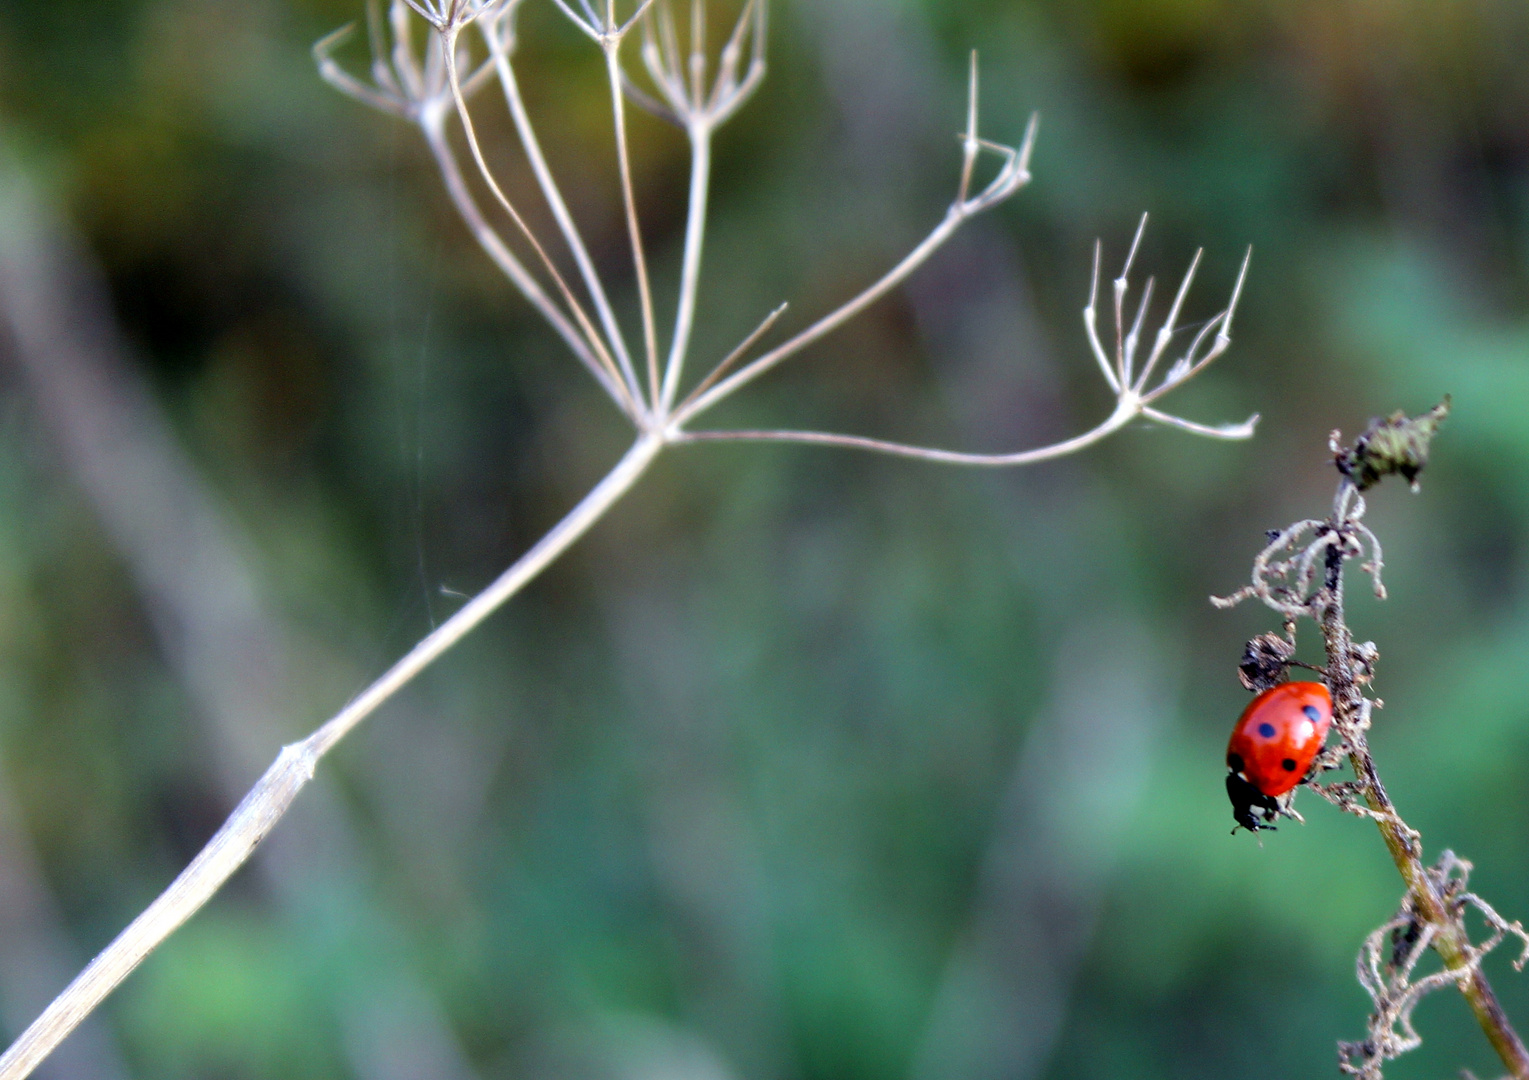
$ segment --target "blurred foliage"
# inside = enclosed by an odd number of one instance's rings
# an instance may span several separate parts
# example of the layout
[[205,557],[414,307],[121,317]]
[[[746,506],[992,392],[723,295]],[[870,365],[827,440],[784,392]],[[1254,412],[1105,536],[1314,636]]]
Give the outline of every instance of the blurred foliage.
[[[1529,917],[1529,593],[1529,8],[1502,0],[799,0],[774,11],[766,89],[722,136],[697,357],[719,356],[782,298],[801,321],[850,294],[933,223],[953,187],[967,50],[981,49],[985,127],[1014,140],[1032,109],[1043,117],[1032,188],[978,222],[903,291],[767,381],[719,420],[837,428],[984,449],[1017,449],[1082,429],[1106,407],[1079,326],[1094,236],[1117,255],[1149,209],[1144,265],[1175,278],[1196,245],[1208,248],[1196,319],[1214,311],[1248,243],[1256,252],[1232,351],[1180,404],[1197,420],[1265,416],[1250,445],[1135,429],[1078,458],[1006,475],[976,474],[812,449],[730,447],[677,451],[588,539],[323,766],[320,778],[353,834],[354,861],[321,859],[280,895],[248,871],[120,990],[105,1013],[134,1075],[188,1078],[380,1076],[353,1002],[382,994],[382,969],[411,971],[481,1077],[717,1076],[925,1080],[986,1075],[941,1053],[937,1006],[967,954],[1042,1002],[967,987],[954,1012],[981,1046],[1017,1041],[1004,1075],[1067,1078],[1325,1074],[1367,1007],[1352,970],[1361,936],[1393,911],[1401,886],[1370,826],[1303,798],[1308,825],[1229,839],[1222,743],[1244,701],[1235,662],[1268,613],[1214,613],[1203,598],[1241,583],[1264,529],[1322,511],[1332,490],[1326,433],[1454,395],[1422,494],[1378,490],[1369,519],[1387,546],[1389,603],[1354,602],[1354,627],[1382,649],[1374,752],[1398,806],[1428,841],[1475,860],[1477,889],[1508,917]],[[0,138],[67,211],[107,273],[118,317],[183,443],[250,538],[282,617],[313,649],[287,733],[309,730],[549,526],[622,449],[623,428],[456,223],[414,133],[335,95],[313,74],[308,45],[362,10],[350,0],[14,0],[0,8]],[[0,759],[80,957],[111,937],[188,859],[230,808],[203,720],[163,657],[133,579],[66,470],[17,370],[0,366]],[[592,247],[632,311],[599,64],[543,0],[530,0],[522,81]],[[659,272],[677,266],[685,185],[684,141],[646,117],[634,121],[640,199]],[[1398,1079],[1493,1067],[1463,1003],[1440,995],[1419,1010],[1425,1048],[1392,1068]],[[1087,763],[1129,737],[1144,749],[1079,790],[1047,782],[1046,724],[1083,743]],[[1493,969],[1508,1013],[1529,1026],[1529,984]],[[485,137],[508,148],[506,124],[484,97]],[[494,153],[520,191],[526,174],[506,148]],[[302,803],[281,831],[313,829]]]

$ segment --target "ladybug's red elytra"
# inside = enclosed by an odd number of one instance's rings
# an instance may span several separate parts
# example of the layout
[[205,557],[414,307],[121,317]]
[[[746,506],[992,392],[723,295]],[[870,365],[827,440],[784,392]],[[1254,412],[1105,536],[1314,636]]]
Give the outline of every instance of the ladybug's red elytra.
[[[1332,719],[1332,700],[1325,685],[1315,682],[1286,682],[1262,692],[1248,706],[1234,728],[1227,750],[1228,775],[1225,783],[1238,825],[1251,831],[1274,828],[1271,823],[1279,809],[1276,799],[1296,787],[1305,777],[1325,741]],[[1254,813],[1254,807],[1264,810],[1262,823]]]

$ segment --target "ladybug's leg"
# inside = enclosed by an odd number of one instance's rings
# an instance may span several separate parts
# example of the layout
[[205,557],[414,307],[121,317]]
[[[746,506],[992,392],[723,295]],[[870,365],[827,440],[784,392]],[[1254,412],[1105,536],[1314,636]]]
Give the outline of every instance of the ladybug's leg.
[[1311,768],[1303,779],[1303,783],[1310,783],[1322,772],[1333,770],[1342,766],[1347,755],[1347,747],[1341,744],[1324,748],[1314,760]]
[[1278,799],[1265,795],[1260,792],[1257,797],[1256,803],[1263,809],[1264,828],[1274,832],[1274,827],[1271,823],[1282,813],[1284,808]]
[[1301,814],[1293,809],[1293,803],[1296,791],[1300,788],[1295,788],[1274,800],[1278,808],[1278,815],[1292,819],[1301,824],[1305,823]]

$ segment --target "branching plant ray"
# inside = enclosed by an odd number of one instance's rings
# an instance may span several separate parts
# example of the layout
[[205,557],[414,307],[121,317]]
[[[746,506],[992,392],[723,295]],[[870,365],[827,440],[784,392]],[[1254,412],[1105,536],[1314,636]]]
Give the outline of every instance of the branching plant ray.
[[[313,47],[320,75],[343,94],[417,128],[439,166],[445,186],[474,239],[521,296],[541,314],[632,427],[633,443],[602,480],[496,579],[434,629],[341,710],[303,739],[288,746],[189,866],[67,986],[0,1058],[0,1080],[21,1080],[146,957],[216,893],[284,815],[323,757],[365,719],[532,580],[599,521],[670,447],[720,440],[795,442],[874,451],[935,463],[998,467],[1035,463],[1084,450],[1134,422],[1157,424],[1213,439],[1249,438],[1258,417],[1230,425],[1203,424],[1162,410],[1161,400],[1225,353],[1247,261],[1225,306],[1149,386],[1159,346],[1144,360],[1135,353],[1148,327],[1146,310],[1133,333],[1124,306],[1133,283],[1127,267],[1112,281],[1114,347],[1105,348],[1093,299],[1084,311],[1087,342],[1115,401],[1112,410],[1085,433],[1050,446],[1014,452],[966,453],[834,431],[693,430],[693,422],[758,379],[896,290],[964,226],[1027,186],[1037,129],[1034,117],[1012,145],[983,134],[976,55],[971,57],[954,195],[946,211],[917,246],[847,303],[816,317],[806,329],[746,360],[746,346],[697,393],[686,394],[684,372],[701,276],[713,139],[758,88],[766,69],[765,0],[744,4],[716,57],[698,33],[685,50],[676,41],[644,51],[641,41],[662,39],[674,0],[641,0],[618,15],[615,4],[553,2],[595,46],[606,79],[624,221],[634,270],[641,327],[640,374],[614,320],[607,320],[597,298],[605,292],[591,264],[585,284],[596,309],[591,313],[488,164],[469,101],[495,79],[514,113],[517,16],[525,0],[393,0],[386,19],[372,18],[370,82],[350,73],[335,57],[346,32],[332,33]],[[661,350],[626,121],[628,87],[637,81],[627,45],[634,32],[652,84],[687,132],[693,164],[674,340]],[[475,171],[535,259],[523,265],[462,183],[466,171]],[[532,171],[549,205],[560,198],[550,171]],[[571,250],[586,247],[572,218],[557,224]],[[524,149],[537,145],[530,118],[513,117]],[[485,44],[492,60],[472,69],[466,44]],[[1154,339],[1165,344],[1175,335],[1176,305]],[[28,242],[23,234],[0,246],[0,276],[7,272],[6,252]],[[465,165],[446,131],[455,124],[469,152]],[[24,216],[10,227],[25,231]]]

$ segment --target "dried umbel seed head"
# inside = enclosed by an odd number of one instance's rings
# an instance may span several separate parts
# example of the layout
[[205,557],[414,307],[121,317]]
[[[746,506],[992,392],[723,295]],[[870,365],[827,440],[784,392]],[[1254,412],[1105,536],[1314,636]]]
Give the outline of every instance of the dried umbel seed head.
[[1410,420],[1400,409],[1385,420],[1372,420],[1370,426],[1356,440],[1352,448],[1338,448],[1336,431],[1332,441],[1336,467],[1362,492],[1388,475],[1399,474],[1416,490],[1418,476],[1427,464],[1431,440],[1441,422],[1449,413],[1451,401],[1447,394],[1438,406]]
[[1296,647],[1288,640],[1273,633],[1266,633],[1258,636],[1247,642],[1238,670],[1239,679],[1244,687],[1250,691],[1260,693],[1286,680]]

